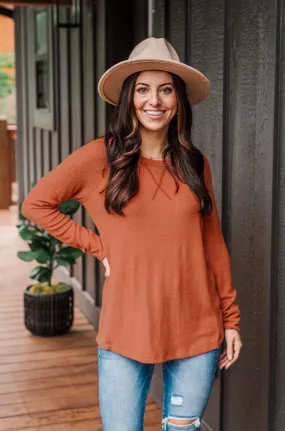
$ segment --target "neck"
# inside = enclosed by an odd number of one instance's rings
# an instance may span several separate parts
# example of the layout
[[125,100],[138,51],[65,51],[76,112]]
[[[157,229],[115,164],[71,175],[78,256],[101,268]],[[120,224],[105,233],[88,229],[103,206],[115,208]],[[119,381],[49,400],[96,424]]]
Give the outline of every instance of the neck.
[[167,144],[168,129],[169,128],[157,131],[152,131],[142,128],[141,127],[140,132],[142,141],[141,144],[141,149],[147,156],[157,158],[162,156],[162,152]]

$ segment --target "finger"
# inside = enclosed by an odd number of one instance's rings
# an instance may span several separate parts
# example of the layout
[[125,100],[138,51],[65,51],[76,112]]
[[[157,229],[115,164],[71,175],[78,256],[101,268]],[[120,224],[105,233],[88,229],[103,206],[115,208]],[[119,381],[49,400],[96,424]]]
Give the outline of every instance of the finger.
[[219,361],[220,366],[221,364],[225,365],[228,361],[227,357],[224,358],[220,360]]
[[225,358],[224,359],[219,361],[219,365],[224,364],[225,364],[229,361],[227,360],[229,359]]
[[240,351],[238,350],[237,349],[234,353],[234,358],[233,358],[235,362],[239,357],[240,355]]
[[228,364],[227,363],[223,363],[219,365],[220,370],[222,370],[224,368],[226,368],[224,367]]
[[107,264],[105,266],[105,276],[109,276],[110,274],[110,266],[107,261]]
[[225,351],[223,351],[220,356],[220,359],[225,359],[223,358],[227,357],[227,352]]
[[229,362],[226,358],[225,360],[224,360],[220,362],[219,363],[219,367],[222,368]]
[[229,361],[227,360],[225,363],[221,364],[220,369],[224,368],[227,369],[235,362],[235,360]]
[[240,353],[242,346],[242,344],[237,342],[234,346],[234,350],[236,353],[236,351]]
[[238,358],[235,359],[233,359],[233,360],[228,362],[225,366],[225,369],[228,369],[232,364],[233,366],[234,361],[235,363]]
[[240,342],[236,342],[238,343],[234,344],[234,349],[233,356],[234,358],[238,358],[241,352],[241,350],[242,344]]
[[219,364],[225,364],[228,360],[227,356],[224,357],[219,359]]
[[225,355],[218,360],[221,362],[222,362],[226,360],[228,360],[228,359],[227,355]]
[[227,369],[234,363],[238,360],[239,356],[239,352],[237,351],[238,352],[234,352],[234,356],[232,360],[227,362],[229,363],[227,364],[226,364],[225,368]]
[[233,358],[233,342],[231,341],[229,341],[227,345],[227,356],[229,361],[231,361]]
[[221,368],[225,367],[227,368],[231,365],[237,360],[239,356],[239,351],[235,352],[232,360],[228,360],[227,356],[224,357],[219,360],[219,367]]

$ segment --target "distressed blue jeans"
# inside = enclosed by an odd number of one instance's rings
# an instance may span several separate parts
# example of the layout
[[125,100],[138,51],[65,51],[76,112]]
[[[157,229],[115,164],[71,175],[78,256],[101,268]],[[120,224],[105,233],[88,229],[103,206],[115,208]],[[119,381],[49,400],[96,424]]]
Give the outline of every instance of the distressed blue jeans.
[[[103,349],[98,346],[99,405],[104,431],[144,431],[144,416],[147,397],[149,390],[153,372],[154,364],[145,364],[111,351]],[[202,417],[205,410],[211,393],[222,345],[218,348],[200,355],[187,358],[171,360],[162,363],[162,369],[164,385],[164,393],[162,423],[162,430],[175,431],[195,430],[199,431]],[[188,421],[192,424],[184,424]]]

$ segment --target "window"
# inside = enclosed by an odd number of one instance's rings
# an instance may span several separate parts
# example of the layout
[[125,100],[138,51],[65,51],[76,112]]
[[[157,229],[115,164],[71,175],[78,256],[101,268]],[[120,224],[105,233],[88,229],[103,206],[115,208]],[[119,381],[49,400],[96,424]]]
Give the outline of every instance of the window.
[[43,108],[49,109],[49,64],[49,50],[48,17],[48,13],[47,9],[43,9],[45,10],[35,11],[35,21],[34,19],[35,27],[35,68],[36,100],[36,108],[40,109]]
[[28,62],[29,70],[28,82],[29,82],[33,114],[33,125],[38,128],[50,130],[55,130],[54,111],[54,85],[53,58],[54,54],[53,39],[53,8],[40,6],[27,8],[29,16],[28,25],[29,40],[28,47],[31,61]]

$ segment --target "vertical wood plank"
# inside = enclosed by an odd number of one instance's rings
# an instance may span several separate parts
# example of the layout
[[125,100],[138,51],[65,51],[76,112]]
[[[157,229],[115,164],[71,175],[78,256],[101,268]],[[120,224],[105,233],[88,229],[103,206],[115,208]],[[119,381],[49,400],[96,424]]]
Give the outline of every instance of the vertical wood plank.
[[[242,326],[244,346],[241,362],[234,368],[225,381],[224,402],[224,429],[238,430],[246,424],[249,429],[267,430],[268,426],[269,340],[270,334],[269,319],[271,256],[272,179],[274,90],[275,74],[275,37],[276,15],[275,5],[266,0],[258,2],[254,0],[242,1],[238,3],[231,1],[229,13],[229,32],[230,47],[229,70],[229,128],[227,147],[228,180],[226,184],[228,199],[227,206],[229,238],[233,271],[233,283],[237,287],[242,314]],[[240,372],[245,363],[251,377],[250,381],[245,379],[241,383]],[[250,413],[244,406],[251,406]]]
[[[69,76],[68,81],[69,85],[68,88],[70,117],[69,130],[69,137],[71,146],[70,151],[71,153],[82,145],[82,103],[81,92],[82,88],[80,80],[84,78],[80,76],[81,49],[79,29],[76,28],[69,31],[68,52],[68,64]],[[73,268],[73,276],[83,285],[83,273],[82,258],[79,258]],[[81,205],[79,209],[74,215],[72,219],[81,225],[83,224],[82,211]]]
[[42,175],[45,175],[50,169],[50,156],[51,136],[51,132],[44,130],[43,133],[42,150],[43,164],[43,168]]
[[[107,104],[99,97],[97,89],[99,79],[105,71],[107,67],[107,56],[106,33],[107,29],[106,8],[106,0],[101,1],[96,3],[93,8],[94,44],[94,75],[95,83],[94,88],[95,92],[94,96],[95,104],[95,116],[94,120],[95,124],[95,137],[103,136],[106,132],[106,120],[107,116],[106,112]],[[102,302],[103,270],[102,266],[96,258],[95,263],[94,279],[95,281],[94,291],[95,289],[94,296],[95,305],[98,311]],[[93,224],[96,233],[98,233],[95,225]],[[92,285],[91,287],[87,289],[92,290]]]
[[[83,9],[83,71],[83,90],[84,101],[83,105],[84,115],[84,131],[83,129],[84,142],[87,142],[95,138],[95,124],[94,120],[95,114],[95,103],[94,94],[97,88],[94,78],[95,70],[94,71],[95,60],[93,30],[94,32],[93,23],[93,8],[91,3],[88,3]],[[83,259],[83,263],[85,282],[84,286],[91,298],[95,299],[95,257],[90,254],[86,254]],[[83,212],[83,221],[85,226],[90,229],[94,229],[94,223],[85,209]]]
[[[70,108],[68,84],[68,77],[69,69],[70,65],[68,61],[67,33],[67,29],[59,29],[59,46],[60,76],[57,78],[60,80],[59,84],[60,112],[60,136],[61,138],[59,143],[60,149],[60,157],[59,162],[64,159],[69,155],[70,151],[70,147],[69,131],[70,127],[69,110]],[[59,8],[59,19],[66,20],[67,9],[63,8]]]
[[42,176],[42,162],[43,158],[42,151],[42,138],[43,134],[41,129],[35,128],[34,131],[34,148],[35,154],[36,174],[36,181],[38,182],[39,180]]
[[[148,2],[145,0],[138,0],[132,5],[133,9],[133,22],[137,24],[134,25],[134,35],[133,33],[134,41],[134,46],[136,45],[148,36],[148,22],[147,18],[148,14]],[[154,6],[156,7],[155,3]]]
[[[34,102],[32,85],[27,85],[27,117],[28,139],[28,146],[29,148],[28,153],[29,161],[28,159],[29,169],[29,179],[28,189],[30,190],[32,183],[36,181],[36,177],[35,166],[36,165],[34,147],[34,136],[33,117],[35,102]],[[32,68],[33,66],[32,58],[33,58],[32,52],[33,46],[31,35],[31,32],[28,31],[28,27],[33,25],[31,15],[27,9],[28,8],[23,8],[23,12],[25,19],[25,30],[27,37],[26,41],[27,45],[27,54],[26,58],[27,66],[27,76],[33,76]]]
[[167,33],[167,40],[173,45],[179,56],[181,61],[185,61],[186,56],[185,47],[185,40],[186,26],[189,24],[185,22],[186,14],[185,16],[186,4],[186,0],[171,0],[168,5],[169,9],[168,14],[169,12],[169,19],[166,23],[167,27],[166,35]]
[[284,63],[285,55],[285,25],[284,27],[285,12],[283,3],[281,0],[276,3],[278,8],[276,12],[277,19],[276,30],[276,64],[275,71],[276,73],[274,129],[274,161],[273,172],[274,170],[272,209],[273,216],[272,227],[274,235],[272,243],[272,277],[271,300],[271,311],[272,315],[270,320],[273,328],[273,332],[270,349],[271,353],[270,384],[270,413],[268,423],[268,428],[271,427],[276,431],[281,431],[284,427],[285,395],[284,381],[285,377],[285,312],[285,293],[284,288],[285,266],[285,192],[284,188],[285,180],[285,146],[284,142],[285,132],[284,112],[285,100],[285,88],[284,84],[285,74],[285,67]]
[[59,163],[59,145],[58,132],[51,132],[51,152],[50,165],[50,169],[52,169],[56,167]]
[[106,52],[107,51],[106,46],[106,7],[105,0],[99,1],[101,2],[96,2],[94,10],[94,25],[95,33],[94,31],[95,41],[95,76],[94,74],[96,88],[95,95],[95,116],[96,114],[95,123],[96,124],[95,135],[98,137],[104,135],[106,131],[106,108],[107,104],[99,97],[97,90],[97,85],[100,78],[105,71],[107,67]]
[[18,199],[21,203],[29,190],[28,146],[28,139],[27,116],[28,109],[27,102],[27,89],[26,85],[27,79],[27,69],[26,54],[27,45],[25,29],[25,18],[21,8],[16,7],[14,11],[15,27],[15,36],[16,72],[16,78],[17,86],[16,99],[17,113],[22,113],[17,116],[17,137],[15,149],[16,149],[16,166],[18,189]]
[[158,38],[162,37],[166,37],[165,32],[165,28],[166,24],[165,19],[165,4],[167,0],[155,0],[155,11],[153,19],[154,25],[153,32],[153,36]]

